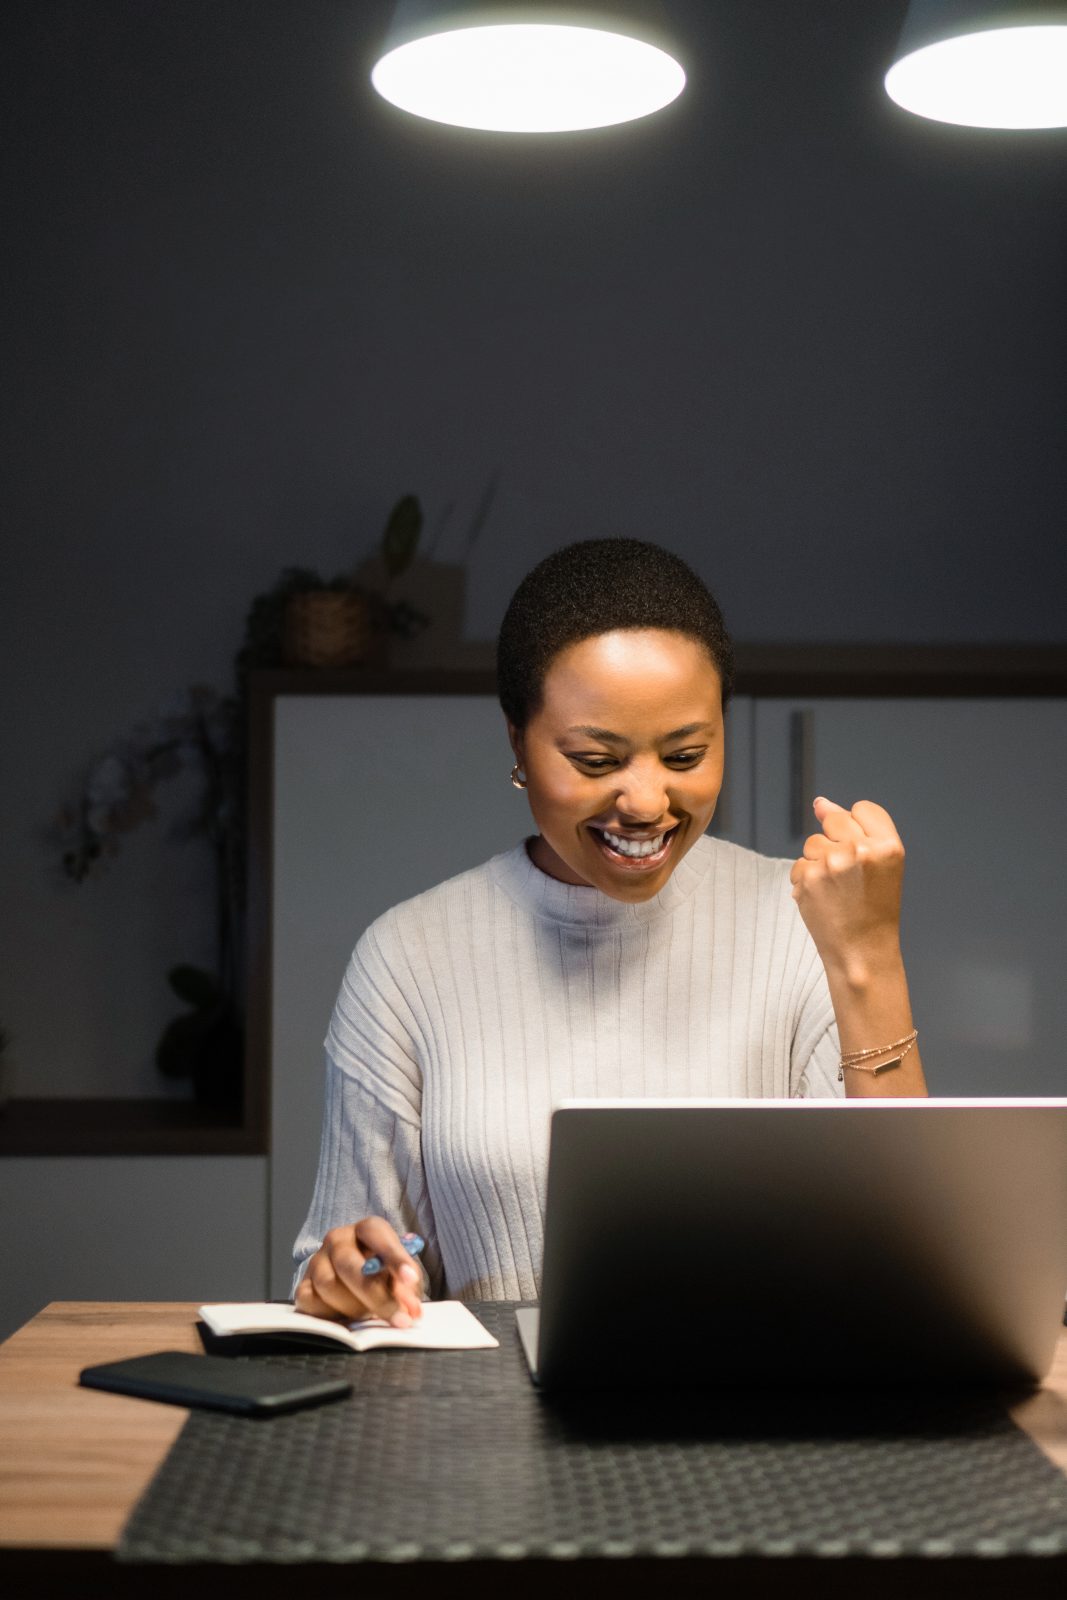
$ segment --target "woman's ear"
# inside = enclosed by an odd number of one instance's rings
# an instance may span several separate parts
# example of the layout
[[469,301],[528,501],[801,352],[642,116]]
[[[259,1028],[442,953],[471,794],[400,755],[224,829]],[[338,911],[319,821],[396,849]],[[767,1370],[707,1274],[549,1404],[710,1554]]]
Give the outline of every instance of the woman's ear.
[[509,741],[514,755],[519,766],[524,768],[523,739],[521,731],[510,721],[506,720],[506,724]]

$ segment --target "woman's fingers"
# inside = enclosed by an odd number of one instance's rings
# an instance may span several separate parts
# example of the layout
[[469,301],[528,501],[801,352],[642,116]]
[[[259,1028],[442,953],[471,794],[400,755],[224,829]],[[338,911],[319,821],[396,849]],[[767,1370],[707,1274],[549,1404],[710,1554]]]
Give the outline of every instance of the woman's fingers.
[[846,871],[863,862],[896,862],[903,859],[904,848],[890,814],[882,806],[867,800],[858,801],[849,811],[825,797],[818,797],[812,804],[823,831],[809,836],[804,843],[802,855],[805,860],[818,863],[830,871]]
[[852,808],[851,815],[859,824],[867,836],[873,840],[901,843],[900,838],[892,818],[886,809],[870,800],[860,800]]
[[[350,1321],[373,1315],[392,1322],[396,1326],[410,1326],[421,1317],[421,1271],[406,1251],[394,1229],[381,1218],[365,1218],[361,1222],[331,1229],[310,1261],[296,1292],[296,1309],[312,1314]],[[375,1257],[382,1265],[369,1275],[363,1269]]]
[[813,802],[813,810],[822,830],[805,839],[801,857],[793,863],[790,874],[793,897],[824,961],[851,964],[852,968],[884,959],[898,944],[904,848],[889,812],[872,801],[859,801],[849,810],[822,796]]
[[865,831],[859,819],[851,812],[825,797],[818,797],[813,803],[813,809],[826,838],[838,842],[862,840],[865,836]]
[[838,842],[869,840],[873,843],[901,845],[900,838],[892,818],[886,809],[877,803],[867,800],[859,800],[849,810],[820,795],[813,803],[813,809],[826,837]]
[[903,862],[904,848],[890,814],[875,802],[861,800],[849,811],[825,797],[818,797],[812,804],[823,831],[805,838],[801,856],[794,864],[790,875],[794,887],[810,881],[812,876],[809,866],[832,875],[867,871],[899,873]]
[[336,1313],[316,1294],[306,1273],[297,1286],[294,1296],[295,1309],[301,1313],[326,1319],[347,1322],[356,1319],[341,1317]]
[[367,1308],[360,1305],[339,1284],[326,1252],[322,1248],[310,1258],[293,1300],[297,1309],[308,1314],[346,1321],[350,1321],[369,1313]]
[[[383,1295],[394,1302],[393,1321],[398,1313],[407,1315],[413,1322],[421,1317],[421,1295],[422,1273],[394,1228],[382,1218],[370,1217],[356,1225],[355,1231],[361,1256],[359,1266],[362,1293],[370,1285],[372,1294]],[[373,1258],[381,1264],[379,1270],[372,1275],[364,1274],[363,1267]]]

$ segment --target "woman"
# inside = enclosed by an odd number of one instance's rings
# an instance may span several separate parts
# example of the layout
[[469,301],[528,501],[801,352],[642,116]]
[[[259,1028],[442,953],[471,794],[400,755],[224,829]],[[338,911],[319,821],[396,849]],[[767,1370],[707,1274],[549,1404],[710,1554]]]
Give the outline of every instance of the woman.
[[[718,607],[700,579],[677,556],[639,540],[594,540],[571,545],[542,561],[523,581],[508,607],[498,644],[498,688],[513,754],[512,783],[525,792],[538,832],[519,846],[392,909],[365,931],[349,963],[327,1037],[327,1092],[318,1178],[309,1215],[296,1243],[295,1303],[302,1312],[348,1319],[374,1313],[405,1327],[418,1318],[423,1290],[475,1299],[530,1299],[538,1293],[549,1114],[555,1100],[577,1095],[924,1095],[899,941],[903,848],[888,813],[868,800],[847,809],[823,797],[814,801],[815,830],[797,863],[773,860],[706,835],[723,781],[724,714],[732,688],[732,650]],[[399,1228],[423,1236],[425,1277],[402,1245]],[[362,1268],[374,1254],[383,1268],[369,1277]]]

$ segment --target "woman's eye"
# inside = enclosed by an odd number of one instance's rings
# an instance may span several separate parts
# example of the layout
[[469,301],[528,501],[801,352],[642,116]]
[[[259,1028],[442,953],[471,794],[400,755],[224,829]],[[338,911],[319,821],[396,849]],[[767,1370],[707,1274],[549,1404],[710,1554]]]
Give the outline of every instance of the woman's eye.
[[[580,755],[575,755],[570,758],[584,771],[591,775],[606,773],[618,766],[617,758]],[[703,758],[706,753],[704,749],[690,751],[674,752],[664,758],[665,762],[675,770],[685,770],[696,766]]]

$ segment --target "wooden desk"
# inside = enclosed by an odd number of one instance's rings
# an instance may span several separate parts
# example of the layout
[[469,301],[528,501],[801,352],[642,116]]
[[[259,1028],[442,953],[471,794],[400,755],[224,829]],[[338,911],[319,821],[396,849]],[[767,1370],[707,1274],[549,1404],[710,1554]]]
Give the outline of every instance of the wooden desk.
[[[174,1595],[234,1594],[238,1568],[145,1568],[116,1566],[111,1558],[127,1516],[184,1423],[186,1410],[81,1388],[76,1379],[82,1366],[166,1348],[199,1351],[195,1303],[53,1302],[0,1347],[0,1586],[20,1596],[63,1592],[80,1600],[88,1593]],[[713,1576],[704,1562],[613,1562],[609,1580],[615,1595],[640,1592],[644,1600],[669,1584],[672,1594],[760,1595],[817,1593],[822,1597],[861,1593],[868,1600],[883,1594],[943,1594],[963,1582],[970,1597],[1067,1594],[1067,1563],[1057,1558],[939,1563],[935,1561],[716,1561]],[[510,1600],[523,1593],[586,1594],[593,1578],[585,1562],[528,1563],[513,1564],[465,1563],[453,1568],[391,1567],[385,1574],[365,1567],[353,1581],[361,1600],[380,1595],[396,1600],[431,1585],[435,1596],[473,1597],[505,1585]],[[1067,1475],[1067,1329],[1060,1339],[1054,1368],[1043,1389],[1014,1409],[1013,1416]],[[257,1594],[293,1594],[295,1574],[285,1566],[256,1566]],[[301,1570],[298,1587],[306,1593],[314,1575],[335,1587],[342,1574],[336,1566]]]

